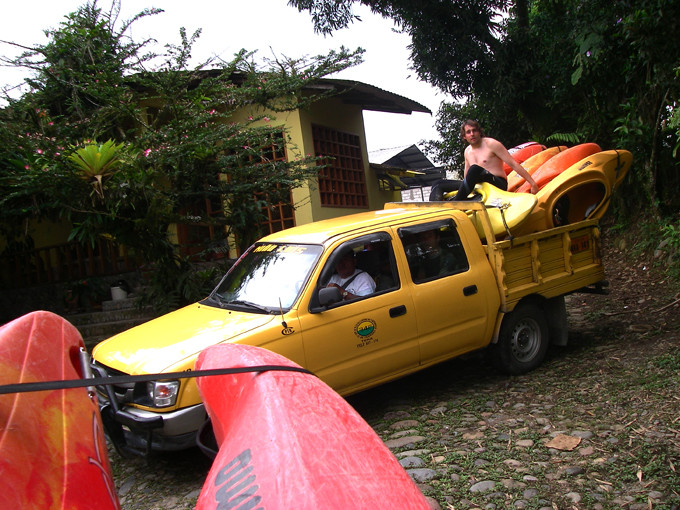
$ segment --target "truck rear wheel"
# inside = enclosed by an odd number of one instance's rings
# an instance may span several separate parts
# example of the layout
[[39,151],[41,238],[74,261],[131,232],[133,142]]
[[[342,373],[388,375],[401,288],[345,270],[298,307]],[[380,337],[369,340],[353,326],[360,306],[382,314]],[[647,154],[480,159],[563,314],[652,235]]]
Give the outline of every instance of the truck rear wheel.
[[544,358],[548,347],[548,329],[544,311],[533,302],[520,305],[504,319],[500,332],[498,342],[491,346],[494,361],[500,370],[511,375],[518,375],[531,371],[540,365]]

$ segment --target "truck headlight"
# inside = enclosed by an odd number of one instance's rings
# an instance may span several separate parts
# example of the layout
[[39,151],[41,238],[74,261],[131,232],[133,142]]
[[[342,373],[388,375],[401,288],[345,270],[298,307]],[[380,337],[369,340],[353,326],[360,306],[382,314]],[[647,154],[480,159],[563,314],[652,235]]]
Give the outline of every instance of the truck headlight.
[[175,405],[180,385],[180,381],[155,381],[147,383],[147,392],[151,401],[155,407],[169,407]]

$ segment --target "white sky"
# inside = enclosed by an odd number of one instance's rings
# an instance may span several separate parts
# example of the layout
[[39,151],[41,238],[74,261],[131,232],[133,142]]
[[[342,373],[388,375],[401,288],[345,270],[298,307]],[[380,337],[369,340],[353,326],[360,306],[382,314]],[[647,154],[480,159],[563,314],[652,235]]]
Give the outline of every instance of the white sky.
[[[355,12],[363,19],[327,38],[314,33],[310,15],[287,5],[287,0],[249,0],[236,2],[232,0],[123,0],[119,21],[124,21],[145,8],[155,7],[164,9],[164,13],[148,17],[133,24],[130,34],[138,41],[150,36],[163,43],[179,43],[179,28],[184,26],[190,36],[199,27],[203,32],[193,48],[194,64],[216,53],[228,61],[239,49],[256,50],[260,58],[272,56],[272,50],[277,54],[295,58],[307,55],[325,54],[330,49],[337,49],[342,45],[352,50],[360,46],[366,50],[363,64],[339,73],[335,77],[360,81],[409,98],[429,108],[433,114],[417,113],[406,115],[364,111],[368,149],[372,151],[411,145],[421,140],[439,138],[433,125],[440,103],[449,97],[421,81],[410,68],[407,46],[411,41],[408,35],[395,33],[393,22],[371,14],[367,8],[355,5]],[[67,14],[84,4],[86,0],[22,0],[5,4],[0,19],[0,39],[29,46],[47,42],[42,30],[57,27]],[[23,76],[5,67],[0,67],[0,86],[20,83]],[[0,54],[7,56],[14,55],[18,50],[1,43]],[[100,0],[97,5],[106,11],[110,6],[110,0]]]

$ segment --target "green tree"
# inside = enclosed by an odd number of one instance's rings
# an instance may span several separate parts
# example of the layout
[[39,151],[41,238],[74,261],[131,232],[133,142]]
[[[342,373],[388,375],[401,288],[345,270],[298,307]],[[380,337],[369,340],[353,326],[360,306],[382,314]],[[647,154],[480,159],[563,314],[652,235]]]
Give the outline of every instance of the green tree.
[[[105,13],[92,1],[68,16],[56,31],[48,31],[49,43],[29,50],[12,63],[29,68],[35,75],[28,81],[32,90],[17,100],[8,98],[9,106],[2,110],[2,138],[10,143],[0,149],[0,219],[6,224],[47,217],[69,219],[73,225],[72,238],[87,244],[104,235],[134,249],[154,269],[155,296],[173,306],[194,299],[186,275],[192,269],[187,259],[180,259],[170,240],[168,226],[176,223],[211,225],[225,237],[234,234],[242,246],[250,243],[257,235],[264,208],[290,200],[290,190],[316,175],[315,161],[302,155],[291,161],[275,161],[267,155],[285,146],[290,154],[296,154],[284,131],[264,115],[268,111],[281,112],[299,108],[320,97],[307,93],[308,86],[320,78],[361,61],[361,50],[351,52],[343,48],[324,56],[256,62],[253,54],[242,50],[229,61],[211,61],[192,69],[188,61],[200,31],[189,36],[181,28],[179,44],[167,44],[164,56],[142,51],[149,42],[135,43],[127,35],[131,24],[145,16],[159,14],[160,10],[146,10],[117,28],[118,1]],[[96,167],[96,154],[108,143],[115,151],[115,172]],[[210,216],[194,204],[208,200],[221,206],[224,213]],[[245,106],[252,111],[250,118],[236,122],[231,115]],[[83,179],[84,169],[91,177]]]
[[443,2],[414,3],[403,0],[290,0],[289,5],[311,12],[316,29],[327,34],[358,19],[351,10],[357,2],[370,7],[372,11],[392,19],[412,37],[411,56],[414,67],[420,77],[454,96],[455,102],[442,104],[437,122],[443,141],[430,144],[439,160],[460,164],[462,146],[458,140],[458,125],[467,117],[478,118],[490,134],[510,146],[532,139],[546,143],[569,141],[595,141],[605,148],[624,148],[634,152],[634,164],[616,200],[628,197],[627,211],[634,213],[650,210],[668,214],[680,207],[678,162],[672,153],[679,137],[669,126],[670,115],[679,98],[678,81],[674,71],[680,64],[680,40],[674,35],[680,27],[680,4],[674,0],[555,1],[451,0]]

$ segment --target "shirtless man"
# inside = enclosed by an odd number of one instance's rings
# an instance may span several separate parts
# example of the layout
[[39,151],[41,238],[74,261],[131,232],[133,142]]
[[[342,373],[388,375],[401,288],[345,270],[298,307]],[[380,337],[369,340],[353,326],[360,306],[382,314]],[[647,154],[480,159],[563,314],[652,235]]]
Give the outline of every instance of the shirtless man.
[[514,160],[502,143],[490,137],[486,137],[479,123],[473,120],[466,120],[461,127],[461,137],[466,140],[469,144],[464,153],[465,159],[464,180],[456,195],[454,200],[466,200],[476,184],[480,182],[487,182],[505,191],[508,185],[506,175],[503,169],[503,162],[505,162],[531,185],[531,193],[535,194],[539,191],[537,184],[526,170]]

